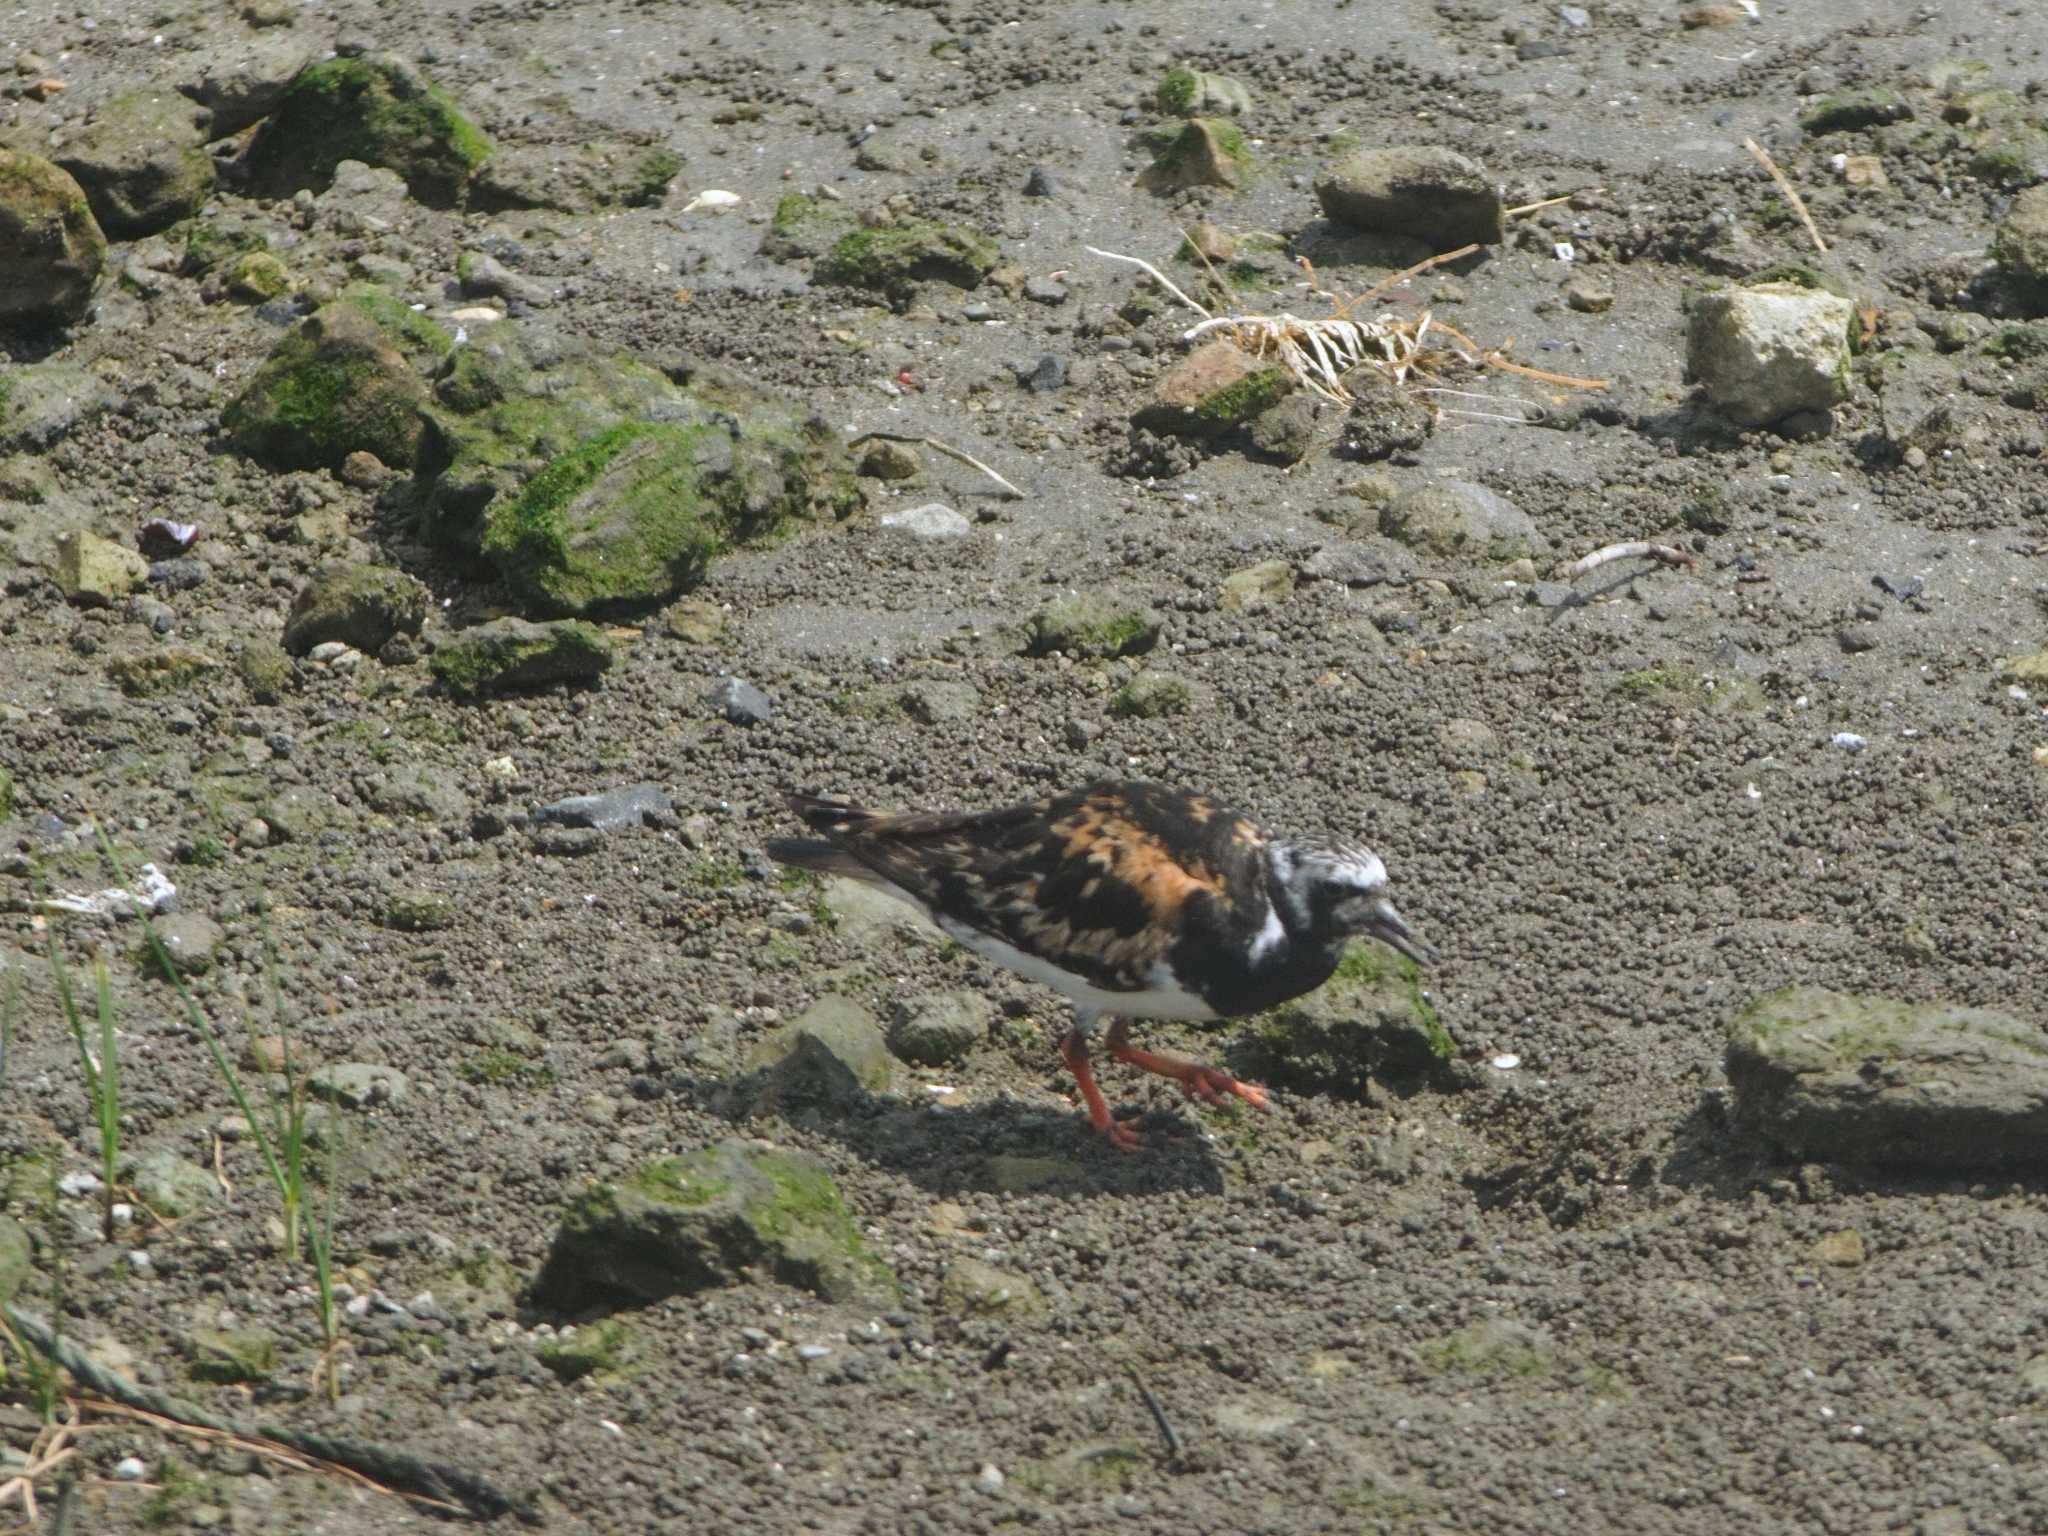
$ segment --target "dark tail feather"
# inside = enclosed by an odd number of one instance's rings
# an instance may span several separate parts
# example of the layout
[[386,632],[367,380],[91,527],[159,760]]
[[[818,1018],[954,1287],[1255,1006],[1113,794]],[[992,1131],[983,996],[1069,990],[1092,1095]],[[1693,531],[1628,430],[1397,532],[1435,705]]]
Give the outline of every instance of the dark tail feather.
[[844,832],[876,818],[876,814],[844,801],[792,792],[786,799],[791,809],[814,832],[828,837],[838,832]]
[[775,838],[765,841],[764,848],[769,857],[780,863],[823,875],[845,876],[870,882],[875,880],[875,872],[835,844],[821,840],[794,838]]

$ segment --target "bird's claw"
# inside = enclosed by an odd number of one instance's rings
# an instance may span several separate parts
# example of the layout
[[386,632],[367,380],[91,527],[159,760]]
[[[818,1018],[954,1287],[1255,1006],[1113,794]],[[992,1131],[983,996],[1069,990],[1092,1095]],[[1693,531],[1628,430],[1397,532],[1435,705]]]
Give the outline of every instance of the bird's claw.
[[1220,1069],[1205,1067],[1196,1067],[1180,1080],[1185,1094],[1213,1107],[1221,1107],[1233,1096],[1243,1100],[1255,1108],[1263,1110],[1269,1107],[1268,1097],[1262,1087],[1240,1081]]

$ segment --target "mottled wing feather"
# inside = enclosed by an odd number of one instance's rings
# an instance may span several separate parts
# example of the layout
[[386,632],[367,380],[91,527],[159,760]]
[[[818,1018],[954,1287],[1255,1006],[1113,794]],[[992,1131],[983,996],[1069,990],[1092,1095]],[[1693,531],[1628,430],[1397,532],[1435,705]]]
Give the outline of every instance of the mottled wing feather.
[[1110,783],[1035,802],[966,815],[883,815],[828,801],[793,802],[812,828],[943,917],[983,931],[1108,991],[1143,991],[1192,921],[1226,927],[1233,891],[1258,887],[1259,834],[1249,823],[1201,798],[1147,783]]

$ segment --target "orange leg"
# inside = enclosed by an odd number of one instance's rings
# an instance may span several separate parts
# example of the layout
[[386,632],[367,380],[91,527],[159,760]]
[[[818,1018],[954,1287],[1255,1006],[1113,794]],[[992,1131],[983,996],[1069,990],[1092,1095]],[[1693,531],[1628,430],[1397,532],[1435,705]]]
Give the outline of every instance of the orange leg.
[[1142,1070],[1176,1080],[1190,1098],[1199,1098],[1209,1105],[1220,1105],[1233,1095],[1262,1110],[1269,1105],[1263,1088],[1237,1080],[1222,1070],[1175,1056],[1144,1051],[1129,1043],[1127,1021],[1118,1018],[1111,1025],[1106,1039],[1112,1058]]
[[1126,1152],[1139,1150],[1143,1144],[1142,1136],[1134,1126],[1112,1119],[1109,1107],[1096,1082],[1090,1062],[1086,1039],[1078,1027],[1063,1036],[1060,1049],[1063,1059],[1074,1076],[1094,1129],[1105,1136],[1113,1147]]

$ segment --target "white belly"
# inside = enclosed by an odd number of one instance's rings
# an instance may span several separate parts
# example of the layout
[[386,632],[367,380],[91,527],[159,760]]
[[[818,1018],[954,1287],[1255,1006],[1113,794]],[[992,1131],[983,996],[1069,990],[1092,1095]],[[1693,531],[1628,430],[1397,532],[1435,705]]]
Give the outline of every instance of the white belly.
[[1163,967],[1156,968],[1147,988],[1141,991],[1112,991],[1101,989],[1043,959],[1027,953],[1006,942],[950,918],[934,917],[935,925],[965,948],[1063,994],[1086,1013],[1147,1019],[1208,1020],[1220,1016],[1203,999],[1179,987]]

